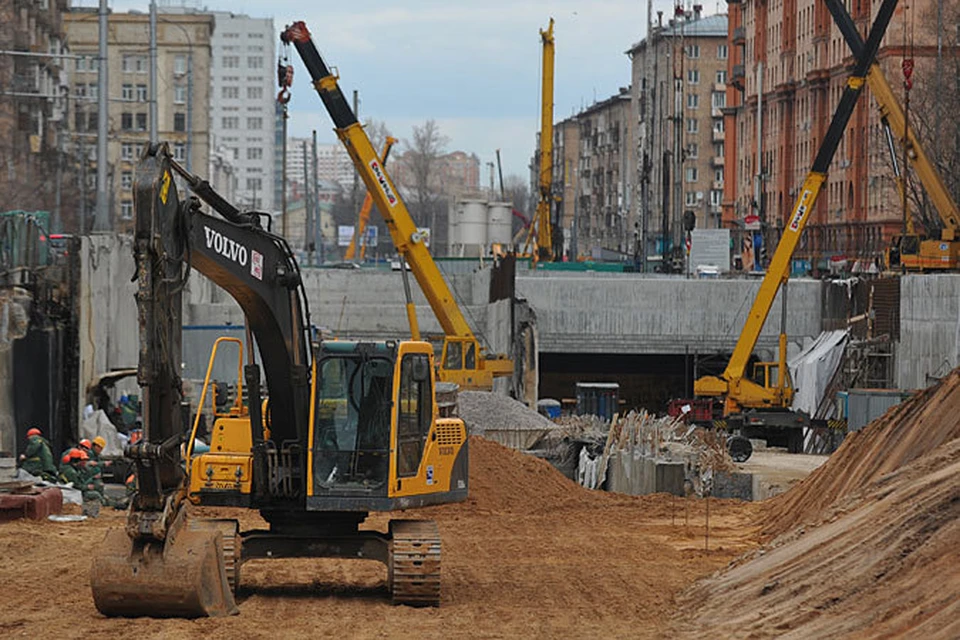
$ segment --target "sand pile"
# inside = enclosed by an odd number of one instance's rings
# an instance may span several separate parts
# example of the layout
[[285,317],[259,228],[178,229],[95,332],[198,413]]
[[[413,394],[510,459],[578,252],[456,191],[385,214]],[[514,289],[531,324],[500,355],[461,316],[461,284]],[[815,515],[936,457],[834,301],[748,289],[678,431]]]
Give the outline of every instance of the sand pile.
[[470,434],[482,435],[486,432],[506,429],[533,430],[549,430],[556,426],[553,422],[520,402],[505,395],[482,391],[462,391],[458,393],[459,415],[464,421]]
[[736,561],[728,570],[707,580],[685,594],[683,603],[693,615],[678,619],[679,630],[690,636],[780,637],[901,636],[960,638],[960,420],[960,374],[957,370],[939,384],[884,415],[861,432],[848,438],[837,452],[811,476],[785,494],[772,500],[763,514],[767,534],[781,534],[765,548]]
[[859,432],[849,434],[839,449],[817,470],[791,490],[771,500],[764,518],[764,534],[778,535],[801,523],[815,519],[823,510],[892,472],[932,451],[941,445],[960,436],[960,370],[955,370],[944,380],[894,408]]

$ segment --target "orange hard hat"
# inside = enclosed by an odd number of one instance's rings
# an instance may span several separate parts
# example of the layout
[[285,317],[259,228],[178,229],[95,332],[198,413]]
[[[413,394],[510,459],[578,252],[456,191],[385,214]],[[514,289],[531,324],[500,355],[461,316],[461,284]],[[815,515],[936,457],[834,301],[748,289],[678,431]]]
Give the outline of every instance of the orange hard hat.
[[69,458],[72,460],[78,460],[82,458],[85,454],[77,448],[72,448],[69,452]]
[[41,429],[34,427],[27,431],[27,437],[38,436],[42,435]]
[[66,464],[69,463],[69,462],[71,458],[69,450],[62,458],[62,463]]
[[79,456],[81,460],[88,460],[89,456],[86,452],[81,450],[80,452],[79,450]]
[[89,449],[91,448],[91,444],[90,440],[85,438],[85,439],[80,440],[79,445],[84,448]]

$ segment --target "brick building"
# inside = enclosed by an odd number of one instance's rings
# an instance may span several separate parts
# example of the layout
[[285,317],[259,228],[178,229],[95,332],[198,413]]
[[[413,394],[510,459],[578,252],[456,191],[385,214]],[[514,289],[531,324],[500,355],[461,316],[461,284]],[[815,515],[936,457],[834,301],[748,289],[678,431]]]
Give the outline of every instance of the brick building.
[[[723,204],[723,224],[731,229],[743,229],[747,216],[758,215],[767,247],[773,247],[824,136],[843,90],[853,58],[824,3],[813,0],[729,1],[731,54],[725,116],[727,167]],[[831,256],[869,265],[902,228],[902,209],[876,104],[867,87],[857,104],[796,254],[799,270],[822,269]],[[936,53],[931,30],[924,28],[935,7],[933,0],[920,0],[906,7],[902,3],[896,10],[877,58],[902,105],[903,94],[900,64],[904,54],[904,32],[913,34],[912,56],[917,59],[916,79],[922,76],[921,69],[930,70]],[[861,34],[867,34],[880,0],[851,4],[848,9]],[[761,97],[760,146],[757,133],[758,93]],[[953,28],[951,57],[956,60],[956,29]],[[932,114],[916,114],[928,120]]]
[[682,248],[683,234],[682,220],[684,212],[691,211],[696,215],[696,228],[718,228],[721,224],[720,214],[726,167],[725,124],[722,112],[727,103],[727,72],[729,52],[727,18],[725,14],[702,16],[700,5],[694,5],[690,11],[680,10],[664,24],[662,15],[648,37],[626,51],[631,60],[633,113],[637,114],[637,194],[632,209],[636,220],[638,240],[645,238],[645,256],[658,261],[664,252]]

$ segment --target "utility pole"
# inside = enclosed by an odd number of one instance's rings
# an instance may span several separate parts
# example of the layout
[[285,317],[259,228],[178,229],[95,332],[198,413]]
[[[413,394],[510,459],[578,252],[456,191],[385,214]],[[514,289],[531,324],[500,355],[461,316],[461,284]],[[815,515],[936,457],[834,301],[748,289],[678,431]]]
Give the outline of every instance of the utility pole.
[[150,132],[150,142],[155,144],[159,141],[158,132],[158,71],[157,66],[158,62],[157,57],[157,9],[156,0],[151,0],[149,10],[149,49],[150,83],[149,93],[150,104],[149,108]]
[[[766,222],[762,205],[763,191],[763,141],[762,136],[763,70],[763,62],[757,62],[757,156],[755,182],[755,193],[756,211],[759,218],[761,241],[766,245]],[[763,269],[759,251],[754,251],[754,263],[757,270]]]
[[311,249],[311,241],[313,237],[312,222],[310,199],[311,192],[310,187],[310,174],[308,157],[307,142],[303,140],[302,145],[302,152],[304,167],[304,213],[305,219],[304,248],[307,253],[308,259],[308,264],[312,266],[312,259],[313,253]]
[[107,174],[108,164],[107,149],[108,127],[108,48],[107,44],[108,26],[108,5],[107,0],[99,0],[99,54],[98,77],[98,123],[97,146],[97,190],[96,211],[93,229],[96,233],[108,231],[110,226],[109,211],[109,199],[107,191]]
[[318,172],[317,145],[317,133],[314,129],[312,132],[312,177],[311,184],[313,188],[313,198],[314,240],[317,252],[318,260],[318,264],[324,263],[323,233],[319,197]]
[[186,168],[188,172],[192,172],[192,149],[193,117],[193,72],[192,43],[189,47],[187,58],[187,98],[186,131],[187,136],[186,147]]

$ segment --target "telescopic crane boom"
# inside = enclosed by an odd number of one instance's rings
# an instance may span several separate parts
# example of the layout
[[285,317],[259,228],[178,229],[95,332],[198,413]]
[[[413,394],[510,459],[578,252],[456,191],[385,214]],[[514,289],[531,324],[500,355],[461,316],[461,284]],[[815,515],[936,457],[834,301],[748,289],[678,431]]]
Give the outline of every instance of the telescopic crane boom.
[[539,198],[533,222],[529,227],[523,253],[531,256],[534,262],[541,260],[550,261],[554,259],[553,233],[551,214],[553,201],[552,188],[553,153],[553,116],[555,44],[553,29],[554,21],[551,17],[547,30],[540,30],[542,46],[541,126],[540,131],[540,151],[538,188]]
[[282,42],[295,46],[312,78],[314,86],[334,123],[336,133],[347,150],[384,220],[401,259],[406,261],[445,333],[439,373],[442,380],[459,384],[462,389],[491,389],[494,377],[513,376],[514,364],[504,355],[487,355],[466,320],[430,253],[406,206],[374,149],[368,137],[338,85],[338,77],[332,73],[320,55],[303,21],[290,25],[281,35]]
[[[344,256],[345,260],[353,260],[357,254],[357,245],[360,244],[359,255],[361,261],[365,256],[366,245],[363,241],[364,233],[369,220],[373,199],[369,191],[365,197],[359,215],[357,227]],[[391,150],[396,143],[397,139],[387,136],[381,156],[381,164],[385,166]]]
[[[766,427],[794,428],[794,435],[806,420],[790,410],[794,394],[786,369],[786,336],[782,330],[779,341],[779,363],[766,363],[762,382],[756,382],[747,376],[747,365],[778,291],[789,277],[790,262],[821,188],[827,177],[828,170],[861,92],[898,0],[883,0],[867,41],[860,52],[812,166],[801,188],[769,267],[757,293],[726,369],[720,376],[708,376],[698,379],[694,386],[695,395],[703,397],[719,397],[725,399],[723,412],[731,429],[745,430],[750,424],[761,424]],[[771,380],[771,372],[776,367],[776,382]],[[790,447],[794,450],[797,445],[795,436]]]

